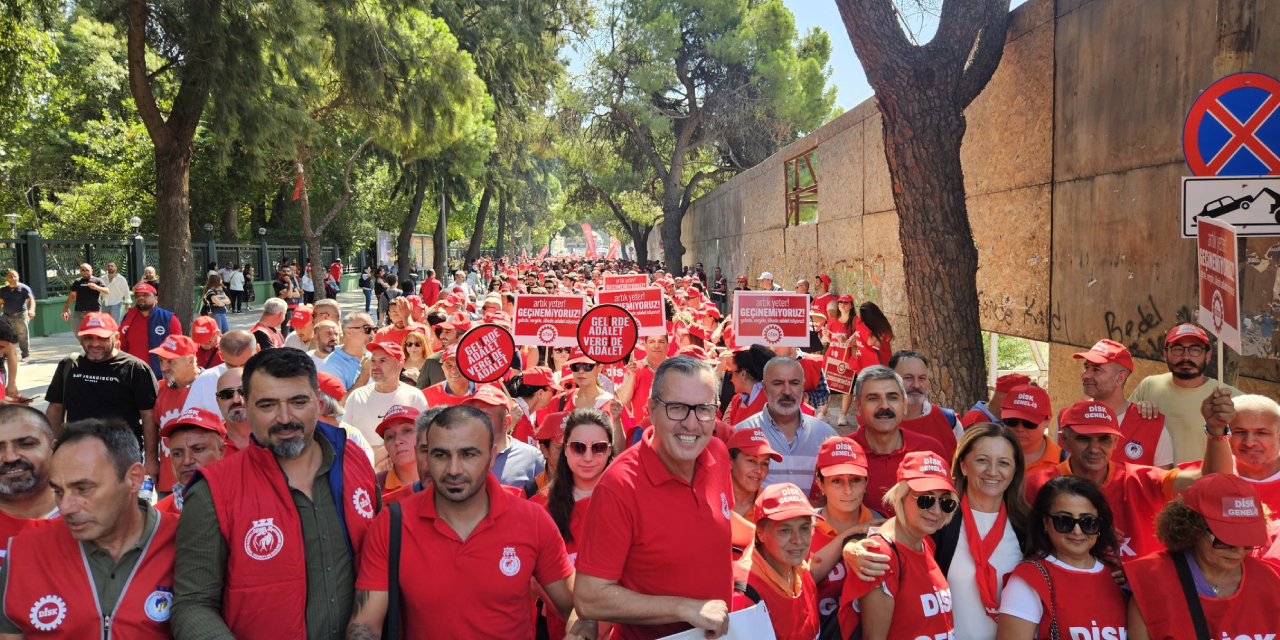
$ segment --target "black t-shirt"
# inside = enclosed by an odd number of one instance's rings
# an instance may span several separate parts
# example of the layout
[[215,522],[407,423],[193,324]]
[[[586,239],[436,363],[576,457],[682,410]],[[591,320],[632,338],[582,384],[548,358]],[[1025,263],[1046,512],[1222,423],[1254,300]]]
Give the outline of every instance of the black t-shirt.
[[88,278],[82,278],[74,281],[71,287],[71,291],[76,294],[74,310],[78,312],[85,312],[98,311],[101,309],[100,300],[100,293],[89,287],[90,283],[104,288],[108,285],[101,279],[96,277],[90,277]]
[[371,276],[366,273],[361,273],[359,280],[359,288],[364,289],[371,289],[372,287]]
[[28,303],[29,299],[34,297],[32,291],[26,284],[18,283],[17,287],[11,287],[7,285],[0,287],[0,299],[3,303],[3,313],[10,314],[15,314],[23,312],[24,306]]
[[101,362],[92,362],[82,354],[74,358],[64,358],[59,364],[46,392],[48,402],[64,404],[66,422],[89,418],[122,420],[137,435],[141,436],[141,411],[154,409],[158,390],[157,381],[149,365],[136,357],[118,350],[116,355]]
[[283,299],[290,306],[296,306],[297,302],[297,298],[291,298],[284,295],[293,285],[292,279],[278,278],[271,283],[276,297]]

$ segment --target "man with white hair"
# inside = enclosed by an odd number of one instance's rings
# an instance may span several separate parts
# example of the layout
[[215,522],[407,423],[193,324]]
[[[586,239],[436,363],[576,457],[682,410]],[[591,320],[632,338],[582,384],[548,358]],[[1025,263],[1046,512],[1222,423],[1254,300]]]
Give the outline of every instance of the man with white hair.
[[804,368],[794,358],[779,356],[768,361],[764,367],[763,390],[766,396],[765,409],[735,426],[735,430],[760,428],[769,440],[770,447],[783,456],[782,462],[771,465],[762,487],[779,483],[790,483],[807,488],[812,486],[817,457],[822,442],[838,433],[826,422],[800,411],[804,396]]
[[259,321],[252,327],[251,332],[254,336],[261,351],[272,348],[280,348],[284,346],[284,338],[280,329],[286,318],[288,306],[284,299],[277,298],[269,298],[264,302],[262,315]]
[[[1253,485],[1264,503],[1271,509],[1273,519],[1280,518],[1280,404],[1268,397],[1254,394],[1238,395],[1232,398],[1236,416],[1229,426],[1230,443],[1236,474]],[[1179,465],[1175,473],[1185,470],[1201,469],[1202,461],[1193,461]]]

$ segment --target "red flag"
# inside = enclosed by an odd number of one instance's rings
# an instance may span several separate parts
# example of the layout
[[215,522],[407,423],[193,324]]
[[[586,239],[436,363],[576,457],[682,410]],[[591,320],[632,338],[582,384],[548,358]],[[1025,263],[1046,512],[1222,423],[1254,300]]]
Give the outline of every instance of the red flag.
[[297,173],[297,180],[294,194],[292,200],[297,201],[301,195],[303,187],[303,175],[300,169]]
[[544,245],[544,246],[535,259],[540,260],[546,256],[549,251],[549,245]]
[[606,260],[618,260],[621,247],[619,242],[615,239],[611,239],[608,251],[605,257]]
[[586,252],[585,257],[588,259],[595,259],[598,257],[595,244],[595,237],[590,224],[584,223],[581,226],[586,242]]

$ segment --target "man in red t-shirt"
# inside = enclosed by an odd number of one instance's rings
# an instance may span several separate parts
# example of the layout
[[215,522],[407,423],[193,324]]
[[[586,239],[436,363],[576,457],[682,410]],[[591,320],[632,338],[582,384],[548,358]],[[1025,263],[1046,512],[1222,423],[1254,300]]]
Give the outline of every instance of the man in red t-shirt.
[[[425,428],[420,447],[428,451],[429,476],[436,479],[429,488],[396,503],[402,511],[399,571],[406,588],[402,589],[402,638],[413,639],[474,637],[479,624],[488,638],[534,638],[535,632],[530,607],[534,581],[563,618],[570,619],[575,599],[569,582],[574,572],[556,525],[545,508],[506,493],[488,468],[496,451],[494,426],[483,412],[470,406],[453,406],[439,413]],[[370,527],[362,552],[352,616],[346,632],[349,638],[370,637],[384,626],[389,602],[389,569],[390,509],[384,510]],[[595,637],[595,624],[580,622],[569,631],[583,637]],[[429,575],[431,579],[405,582],[403,577]]]
[[[1233,405],[1237,415],[1231,424],[1231,446],[1236,474],[1253,485],[1263,503],[1271,509],[1273,520],[1280,519],[1280,404],[1265,396],[1249,394],[1234,397]],[[1201,469],[1202,461],[1194,461],[1178,465],[1178,470]]]
[[425,305],[429,307],[435,304],[438,300],[442,285],[440,281],[436,278],[434,269],[427,269],[426,276],[420,287],[420,295]]
[[[182,335],[170,335],[161,345],[150,352],[160,358],[160,370],[163,379],[158,391],[154,413],[157,423],[161,425],[176,418],[183,410],[193,382],[202,371],[196,361],[198,347],[192,339]],[[162,435],[160,441],[160,475],[156,482],[156,490],[163,493],[171,491],[176,480],[170,460],[170,452]]]
[[643,360],[632,360],[626,366],[626,376],[615,394],[616,399],[626,408],[628,421],[626,426],[630,427],[641,422],[648,417],[648,404],[654,373],[661,363],[667,359],[669,351],[669,340],[666,333],[644,337],[644,346],[645,356]]
[[711,638],[726,634],[728,627],[728,607],[733,588],[730,520],[733,500],[727,447],[713,436],[717,406],[717,381],[711,367],[690,357],[680,356],[668,359],[657,368],[648,404],[654,427],[644,433],[640,443],[617,456],[596,485],[578,551],[575,608],[585,619],[616,622],[612,637],[622,640],[644,640],[660,638],[692,627],[708,631]]
[[58,510],[50,482],[49,462],[52,456],[53,433],[47,418],[42,412],[24,405],[0,404],[0,559],[3,557],[9,538],[23,531],[40,526],[49,519],[58,517]]
[[934,438],[901,428],[906,408],[906,394],[900,377],[889,367],[876,365],[863,369],[858,375],[854,389],[857,420],[860,426],[851,437],[865,450],[868,462],[867,487],[863,504],[888,516],[894,515],[893,507],[884,503],[884,495],[897,481],[898,468],[908,452],[931,451],[940,455],[942,445]]
[[944,459],[950,461],[957,445],[957,437],[955,430],[957,419],[953,411],[932,404],[927,400],[931,389],[927,359],[920,353],[908,350],[900,350],[891,356],[888,366],[901,377],[906,393],[906,403],[905,414],[901,426],[904,430],[919,433],[937,440],[944,449],[936,452],[942,455]]
[[812,297],[811,310],[826,316],[828,304],[837,300],[837,296],[833,295],[830,291],[831,279],[829,275],[825,274],[819,274],[813,286],[815,290],[811,295]]

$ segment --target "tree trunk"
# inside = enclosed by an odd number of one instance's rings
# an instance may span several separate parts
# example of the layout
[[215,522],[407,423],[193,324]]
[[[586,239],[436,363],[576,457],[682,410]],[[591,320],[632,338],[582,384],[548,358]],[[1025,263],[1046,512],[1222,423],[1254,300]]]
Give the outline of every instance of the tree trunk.
[[397,238],[397,266],[399,273],[404,274],[410,273],[412,269],[412,237],[417,225],[421,212],[429,176],[425,168],[420,166],[416,177],[414,194],[410,208],[402,225]]
[[251,221],[250,238],[257,238],[257,229],[265,227],[267,207],[266,200],[267,195],[263,197],[253,204],[251,208]]
[[681,238],[681,223],[683,215],[680,209],[679,196],[681,190],[677,187],[673,189],[675,197],[665,197],[663,205],[663,220],[661,226],[661,237],[663,244],[663,259],[666,264],[666,272],[678,274],[682,272],[682,260],[685,250]]
[[495,260],[503,258],[504,254],[504,238],[506,234],[506,222],[507,214],[506,210],[507,202],[507,195],[504,193],[500,195],[498,213],[498,218],[497,239],[495,243]]
[[240,202],[233,197],[223,212],[221,223],[221,238],[223,242],[234,243],[238,238],[238,217]]
[[443,283],[452,282],[447,267],[447,197],[442,191],[436,227],[432,235],[433,243],[433,267],[436,273],[436,277]]
[[648,240],[654,227],[647,225],[642,225],[636,224],[640,233],[632,235],[632,241],[635,248],[636,258],[636,262],[642,270],[649,259],[647,244]]
[[492,184],[486,183],[476,214],[475,226],[464,257],[464,269],[475,263],[478,258],[483,240],[485,221],[494,191]]
[[194,299],[195,267],[191,249],[191,237],[189,215],[189,176],[192,148],[190,144],[157,146],[155,151],[156,171],[156,201],[158,222],[160,281],[158,296],[160,306],[175,313],[184,326],[190,326],[194,312]]

